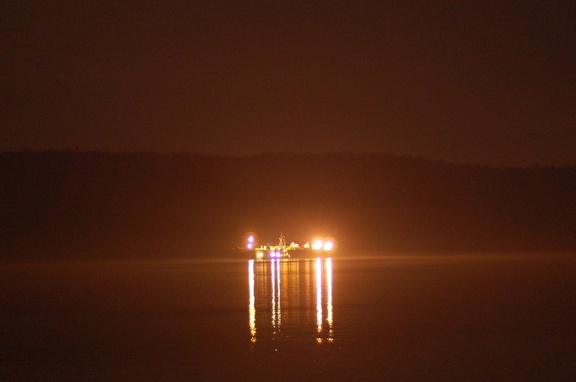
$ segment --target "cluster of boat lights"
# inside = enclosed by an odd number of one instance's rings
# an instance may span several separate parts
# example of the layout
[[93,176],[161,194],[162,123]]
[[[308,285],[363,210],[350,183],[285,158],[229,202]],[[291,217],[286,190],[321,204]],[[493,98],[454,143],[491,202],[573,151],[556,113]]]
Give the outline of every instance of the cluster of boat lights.
[[329,238],[325,239],[321,238],[315,238],[311,244],[307,242],[302,247],[294,242],[289,245],[268,246],[256,247],[256,239],[254,235],[248,235],[246,241],[246,250],[258,250],[269,249],[268,254],[270,258],[279,258],[283,257],[286,251],[297,249],[311,249],[315,252],[332,252],[335,248],[335,244],[334,240]]
[[[310,290],[308,286],[315,284],[316,290],[316,340],[318,344],[325,342],[333,342],[334,338],[333,325],[332,278],[332,260],[331,255],[336,249],[335,239],[318,237],[302,246],[294,242],[287,244],[283,235],[280,236],[278,245],[257,245],[257,239],[255,234],[250,233],[245,236],[245,250],[254,251],[254,259],[249,259],[249,287],[250,293],[249,304],[250,342],[255,343],[257,339],[256,332],[256,305],[270,309],[271,316],[267,321],[272,323],[272,335],[274,340],[282,337],[281,331],[282,323],[282,305],[286,303],[292,304],[300,300],[298,295],[301,291],[305,296]],[[300,261],[286,261],[293,256],[297,259],[303,255],[306,260]],[[256,289],[255,278],[256,274],[263,280]],[[303,277],[307,285],[303,290],[298,277]],[[257,289],[261,295],[258,305],[256,299]],[[289,315],[287,319],[295,319]],[[286,288],[287,283],[292,285]],[[259,262],[266,259],[270,261]],[[254,271],[257,266],[258,272]]]

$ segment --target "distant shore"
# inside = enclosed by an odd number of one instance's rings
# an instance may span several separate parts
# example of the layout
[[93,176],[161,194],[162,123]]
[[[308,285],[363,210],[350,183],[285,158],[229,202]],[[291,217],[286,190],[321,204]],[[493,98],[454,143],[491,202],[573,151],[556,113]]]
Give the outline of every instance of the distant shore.
[[239,245],[243,234],[249,231],[257,232],[266,241],[274,241],[280,232],[295,240],[306,240],[316,235],[337,237],[342,251],[353,253],[474,253],[538,251],[573,251],[576,246],[576,167],[558,167],[500,168],[432,162],[416,158],[369,154],[275,154],[246,157],[206,156],[187,154],[120,153],[60,151],[0,153],[0,258],[68,258],[169,256],[214,251],[225,252]]

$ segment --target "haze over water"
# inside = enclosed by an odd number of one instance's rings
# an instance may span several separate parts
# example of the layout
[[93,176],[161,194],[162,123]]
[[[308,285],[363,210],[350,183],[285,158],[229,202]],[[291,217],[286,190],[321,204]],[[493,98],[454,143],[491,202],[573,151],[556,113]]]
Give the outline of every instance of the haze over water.
[[0,265],[0,286],[4,298],[0,308],[0,380],[20,381],[233,380],[354,380],[453,381],[496,380],[517,381],[570,380],[575,372],[576,314],[576,260],[573,254],[535,254],[513,255],[369,257],[352,258],[341,252],[336,258],[263,262],[244,260],[109,261],[94,262],[13,262]]

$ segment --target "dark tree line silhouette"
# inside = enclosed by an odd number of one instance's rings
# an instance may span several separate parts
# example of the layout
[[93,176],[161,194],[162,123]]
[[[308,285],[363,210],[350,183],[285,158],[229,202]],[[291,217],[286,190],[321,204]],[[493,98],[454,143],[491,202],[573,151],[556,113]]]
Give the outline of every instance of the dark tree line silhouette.
[[11,259],[23,258],[88,257],[199,256],[226,252],[240,243],[243,232],[256,231],[262,241],[274,242],[281,230],[289,240],[303,242],[316,235],[336,236],[344,253],[447,253],[534,251],[568,251],[576,249],[576,167],[493,168],[476,165],[456,165],[388,155],[318,154],[275,154],[245,157],[229,157],[174,154],[48,151],[0,153],[0,257]]

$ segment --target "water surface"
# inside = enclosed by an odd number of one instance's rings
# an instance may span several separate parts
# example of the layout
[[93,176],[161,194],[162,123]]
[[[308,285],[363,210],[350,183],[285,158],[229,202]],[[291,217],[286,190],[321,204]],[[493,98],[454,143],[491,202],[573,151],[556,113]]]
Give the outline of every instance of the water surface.
[[484,381],[569,380],[575,375],[576,311],[576,255],[543,254],[476,256],[422,256],[346,258],[342,255],[333,259],[262,262],[243,260],[191,260],[9,263],[0,266],[2,301],[0,308],[0,381],[99,381],[324,380]]

